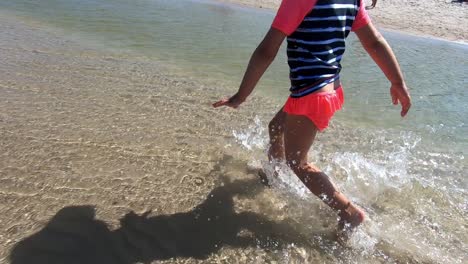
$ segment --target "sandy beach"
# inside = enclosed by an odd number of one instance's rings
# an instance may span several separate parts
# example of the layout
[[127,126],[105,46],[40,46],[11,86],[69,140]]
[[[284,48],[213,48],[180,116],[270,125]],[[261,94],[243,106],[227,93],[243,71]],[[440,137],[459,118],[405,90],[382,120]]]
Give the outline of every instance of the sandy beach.
[[[427,36],[468,43],[468,4],[454,3],[450,0],[380,0],[374,9],[369,10],[369,14],[377,27],[385,29],[398,31],[423,36]],[[279,6],[282,0],[220,0],[222,1],[261,8],[267,8],[276,10]],[[364,0],[368,5],[372,2],[369,0]]]

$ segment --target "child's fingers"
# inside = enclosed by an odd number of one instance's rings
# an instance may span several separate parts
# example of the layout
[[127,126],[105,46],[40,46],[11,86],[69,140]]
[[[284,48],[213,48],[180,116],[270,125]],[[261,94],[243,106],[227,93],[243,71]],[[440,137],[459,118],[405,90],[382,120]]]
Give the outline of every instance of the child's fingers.
[[397,105],[398,103],[398,99],[397,95],[393,92],[391,93],[392,101],[393,105]]
[[407,89],[403,86],[392,86],[390,92],[393,104],[396,105],[400,103],[402,107],[401,114],[402,117],[406,116],[411,106],[411,98],[409,94]]
[[401,115],[402,117],[406,116],[407,112],[408,114],[409,109],[408,105],[407,107],[403,106],[405,107],[402,107]]
[[411,106],[411,103],[409,101],[405,100],[406,101],[402,102],[402,108],[401,115],[402,117],[406,116],[406,115],[408,112]]
[[215,108],[222,106],[223,106],[229,103],[229,100],[227,99],[223,99],[213,104],[212,106]]

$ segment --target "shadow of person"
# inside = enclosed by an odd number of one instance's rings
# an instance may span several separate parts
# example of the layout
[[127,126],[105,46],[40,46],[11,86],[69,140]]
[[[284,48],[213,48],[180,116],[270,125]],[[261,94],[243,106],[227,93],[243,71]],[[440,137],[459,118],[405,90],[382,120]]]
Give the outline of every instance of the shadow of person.
[[67,263],[73,264],[92,263],[129,263],[130,257],[120,253],[117,249],[120,249],[112,233],[104,222],[95,219],[95,209],[91,206],[70,206],[62,209],[50,220],[44,228],[37,233],[31,236],[26,238],[15,245],[10,255],[10,263],[34,263],[43,264],[48,263],[52,264]]
[[238,248],[256,247],[260,246],[267,250],[272,249],[277,249],[291,243],[300,244],[307,240],[302,235],[295,231],[287,221],[281,222],[274,222],[256,213],[250,212],[236,212],[235,208],[234,197],[239,196],[247,197],[255,195],[265,187],[256,179],[250,180],[238,180],[231,182],[225,182],[211,191],[206,200],[189,212],[166,215],[149,216],[149,211],[140,215],[133,212],[127,214],[120,220],[121,228],[111,231],[103,221],[95,219],[95,209],[91,206],[72,206],[61,209],[47,224],[43,229],[19,242],[12,250],[10,254],[10,260],[12,264],[54,264],[63,263],[72,264],[76,263],[97,264],[127,264],[139,262],[148,263],[155,260],[161,260],[180,257],[189,258],[204,259],[224,246],[230,246]]

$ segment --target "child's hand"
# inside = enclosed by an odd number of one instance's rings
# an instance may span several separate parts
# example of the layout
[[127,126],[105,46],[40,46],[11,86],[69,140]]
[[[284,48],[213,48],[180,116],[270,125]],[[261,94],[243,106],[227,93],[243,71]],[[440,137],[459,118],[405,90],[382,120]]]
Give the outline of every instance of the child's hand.
[[228,99],[223,99],[213,104],[213,107],[218,108],[216,107],[226,106],[234,108],[238,108],[240,104],[241,104],[246,100],[241,98],[240,97],[238,94],[236,94],[234,95]]
[[398,101],[400,103],[402,107],[401,116],[404,117],[408,112],[411,106],[411,98],[409,94],[408,90],[405,84],[392,84],[391,89],[390,87],[390,92],[392,99],[392,101],[394,105],[398,105]]

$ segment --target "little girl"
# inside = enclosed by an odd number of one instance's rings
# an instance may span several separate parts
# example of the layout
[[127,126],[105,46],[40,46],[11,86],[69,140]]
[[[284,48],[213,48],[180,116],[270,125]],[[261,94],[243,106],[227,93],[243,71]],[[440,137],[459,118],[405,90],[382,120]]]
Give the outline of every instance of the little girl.
[[410,96],[395,56],[384,38],[376,29],[371,22],[362,0],[283,0],[270,29],[251,57],[250,61],[238,92],[228,99],[221,100],[213,104],[214,107],[226,106],[236,108],[248,98],[259,80],[275,57],[284,39],[287,38],[287,48],[288,62],[290,69],[291,93],[285,104],[274,117],[269,124],[270,147],[268,153],[270,161],[285,161],[312,193],[323,198],[324,202],[339,213],[340,219],[339,224],[341,228],[353,229],[363,222],[365,217],[363,210],[351,203],[335,186],[327,175],[314,165],[308,162],[308,152],[318,131],[325,130],[335,112],[341,109],[344,102],[343,89],[340,81],[341,59],[345,50],[345,40],[350,31],[354,31],[365,49],[383,72],[391,84],[390,93],[394,105],[400,103],[402,107],[401,116],[405,116],[411,105]]

